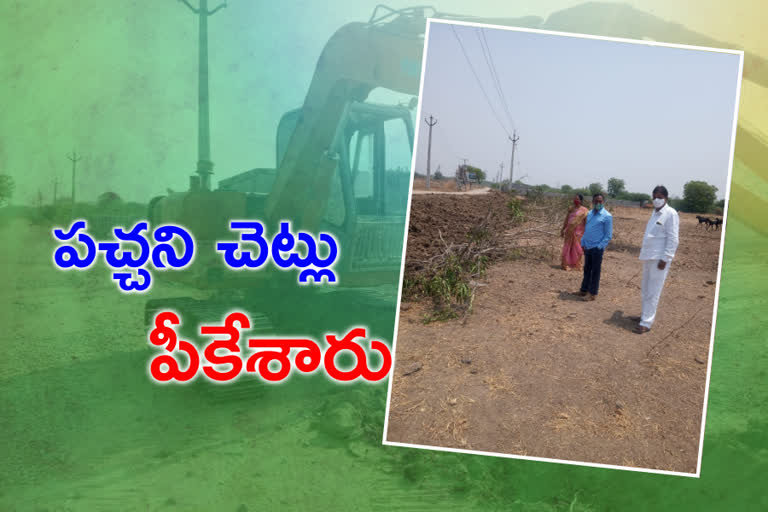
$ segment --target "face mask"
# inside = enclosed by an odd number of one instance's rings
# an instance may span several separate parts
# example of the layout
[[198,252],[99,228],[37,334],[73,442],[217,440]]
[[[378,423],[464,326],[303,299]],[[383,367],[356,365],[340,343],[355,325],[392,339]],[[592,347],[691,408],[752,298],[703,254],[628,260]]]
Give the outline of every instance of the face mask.
[[596,203],[594,209],[595,207],[595,210],[599,211],[603,209],[603,204],[601,203]]
[[576,199],[575,198],[573,202],[576,206],[580,205],[580,201]]
[[660,208],[664,206],[666,202],[664,199],[657,198],[653,200],[653,203],[656,208]]

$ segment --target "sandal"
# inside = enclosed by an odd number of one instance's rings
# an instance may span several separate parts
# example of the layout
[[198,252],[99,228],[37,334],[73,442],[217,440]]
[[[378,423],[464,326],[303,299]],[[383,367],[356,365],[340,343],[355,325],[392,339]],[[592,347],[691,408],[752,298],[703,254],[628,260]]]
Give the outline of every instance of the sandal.
[[648,328],[643,326],[639,326],[635,328],[633,332],[637,334],[643,334],[648,332],[651,330]]

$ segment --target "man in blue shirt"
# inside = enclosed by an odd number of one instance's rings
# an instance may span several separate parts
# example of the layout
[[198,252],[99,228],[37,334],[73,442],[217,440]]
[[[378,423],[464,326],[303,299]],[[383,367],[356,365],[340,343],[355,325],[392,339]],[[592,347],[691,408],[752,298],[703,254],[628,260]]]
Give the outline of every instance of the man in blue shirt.
[[612,238],[612,215],[604,207],[604,198],[602,194],[595,194],[592,199],[593,207],[587,217],[585,231],[580,244],[584,249],[584,275],[579,294],[587,301],[594,301],[598,293],[602,260],[604,250]]

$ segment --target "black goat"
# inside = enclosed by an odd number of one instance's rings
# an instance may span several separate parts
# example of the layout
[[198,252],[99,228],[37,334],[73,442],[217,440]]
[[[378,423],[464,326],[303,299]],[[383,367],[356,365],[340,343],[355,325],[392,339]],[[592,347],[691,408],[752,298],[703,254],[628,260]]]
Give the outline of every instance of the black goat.
[[711,225],[711,221],[709,218],[698,215],[695,217],[697,218],[699,223],[697,227],[703,225],[701,224],[706,224],[706,227],[709,227]]

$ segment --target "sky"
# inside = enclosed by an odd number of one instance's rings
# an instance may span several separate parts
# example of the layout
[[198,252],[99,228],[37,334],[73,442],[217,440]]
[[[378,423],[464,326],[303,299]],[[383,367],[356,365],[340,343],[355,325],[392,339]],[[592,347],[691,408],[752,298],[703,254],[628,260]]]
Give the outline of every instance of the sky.
[[[451,175],[462,160],[484,169],[489,177],[496,177],[503,161],[505,178],[509,177],[512,144],[509,138],[515,131],[520,138],[515,151],[514,178],[532,184],[584,186],[597,181],[605,186],[610,177],[624,179],[628,191],[649,193],[658,183],[667,186],[671,196],[682,196],[685,182],[700,179],[718,187],[718,198],[724,197],[729,167],[740,56],[728,53],[694,50],[441,23],[431,23],[422,96],[422,117],[433,116],[439,120],[432,133],[432,173],[439,165],[442,173]],[[426,169],[428,129],[422,119],[417,146],[416,170],[422,173]],[[496,88],[491,69],[495,70],[501,92]],[[483,53],[482,35],[489,51]]]
[[[54,181],[59,179],[58,197],[70,195],[71,163],[66,156],[74,150],[82,157],[77,167],[77,198],[91,201],[105,191],[116,191],[126,200],[145,202],[169,189],[186,190],[197,160],[197,28],[195,16],[177,0],[81,0],[76,3],[39,0],[15,0],[0,3],[0,172],[16,179],[15,204],[34,204],[39,190],[47,203],[51,201]],[[333,33],[347,23],[368,21],[379,0],[340,0],[330,8],[324,3],[300,1],[268,2],[229,0],[228,5],[209,19],[211,147],[215,181],[255,168],[275,166],[275,131],[282,114],[302,105],[324,46]],[[633,0],[633,7],[768,56],[768,43],[760,16],[761,0],[725,3],[713,0]],[[585,2],[581,0],[478,0],[469,4],[462,0],[444,0],[434,3],[438,11],[494,18],[547,15]],[[768,91],[745,82],[741,117],[764,133],[768,132]],[[530,125],[522,100],[509,94],[520,133],[519,157],[522,170],[541,159],[532,149],[538,128]],[[502,54],[504,42],[491,35],[487,36],[506,86],[517,88],[524,58],[513,53]],[[464,57],[459,55],[452,80],[463,91],[475,93]],[[478,159],[487,157],[492,168],[510,157],[501,131],[501,147],[479,150]],[[448,137],[449,115],[440,111],[435,144]],[[466,36],[469,55],[482,59],[475,38]],[[392,7],[409,7],[413,0],[391,0]],[[572,146],[561,141],[562,151],[573,152]],[[478,114],[489,107],[473,102]],[[457,162],[452,155],[442,166],[452,166]]]

